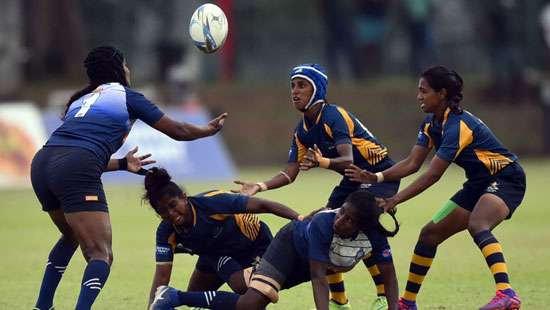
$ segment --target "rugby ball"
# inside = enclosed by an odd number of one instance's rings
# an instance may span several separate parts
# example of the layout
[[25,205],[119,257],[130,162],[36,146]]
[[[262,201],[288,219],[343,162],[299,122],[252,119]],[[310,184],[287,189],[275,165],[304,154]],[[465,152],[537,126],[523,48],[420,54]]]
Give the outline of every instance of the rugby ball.
[[193,42],[202,52],[208,53],[212,53],[220,49],[224,43],[228,33],[228,24],[227,19],[223,11],[217,6],[210,3],[206,3],[197,8],[193,14],[190,21],[189,30],[190,35]]

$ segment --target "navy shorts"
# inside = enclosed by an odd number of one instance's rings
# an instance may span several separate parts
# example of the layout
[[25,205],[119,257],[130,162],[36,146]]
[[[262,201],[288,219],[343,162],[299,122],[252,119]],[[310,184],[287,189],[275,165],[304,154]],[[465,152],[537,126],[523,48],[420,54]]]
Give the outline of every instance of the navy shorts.
[[105,163],[96,156],[92,151],[77,147],[52,146],[43,148],[36,153],[31,165],[31,180],[34,191],[44,210],[49,212],[60,208],[66,213],[85,211],[100,211],[109,212],[101,180],[101,175],[105,169]]
[[241,251],[232,255],[219,255],[201,254],[198,259],[195,268],[201,272],[210,273],[218,273],[218,272],[222,265],[228,262],[232,259],[233,261],[231,264],[230,271],[225,271],[231,274],[234,272],[254,266],[258,263],[271,242],[273,238],[270,229],[264,222],[260,222],[260,232],[254,241],[250,250],[246,251]]
[[335,209],[340,207],[345,201],[348,195],[360,189],[366,189],[377,197],[383,198],[387,198],[391,197],[396,194],[398,190],[400,185],[400,181],[386,182],[371,184],[364,184],[352,181],[348,178],[344,177],[338,186],[334,188],[329,198],[327,206],[330,209]]
[[295,248],[293,236],[293,222],[290,222],[281,228],[264,254],[254,273],[265,276],[274,280],[280,285],[282,289],[287,289],[293,287],[302,283],[310,281],[311,277],[310,273],[309,262],[301,258]]
[[523,199],[526,188],[526,176],[521,166],[515,161],[496,174],[490,177],[476,180],[468,180],[463,184],[463,188],[454,195],[451,200],[461,207],[471,212],[474,208],[481,196],[487,193],[493,194],[501,198],[509,208],[510,212],[507,218],[510,218]]

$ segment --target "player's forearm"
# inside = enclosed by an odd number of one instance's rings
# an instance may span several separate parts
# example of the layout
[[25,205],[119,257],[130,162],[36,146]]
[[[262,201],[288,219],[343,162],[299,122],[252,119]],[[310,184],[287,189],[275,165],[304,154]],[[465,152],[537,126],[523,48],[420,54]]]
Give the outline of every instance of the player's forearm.
[[328,310],[329,298],[329,286],[325,275],[323,275],[311,279],[315,304],[317,310]]
[[353,163],[353,159],[346,157],[337,157],[339,158],[335,158],[329,159],[329,165],[328,169],[335,171],[341,174],[344,174],[344,170],[349,167],[349,165]]
[[123,170],[127,170],[127,162],[128,161],[124,162],[126,159],[124,158],[120,158],[122,159],[110,159],[107,166],[106,171],[112,171]]
[[393,263],[379,263],[378,266],[382,275],[382,279],[384,284],[386,294],[386,298],[388,302],[388,310],[398,310],[398,285],[395,271]]
[[406,201],[416,196],[421,193],[435,183],[440,179],[441,175],[432,173],[431,171],[426,171],[412,183],[394,196],[397,203],[401,203]]
[[417,172],[419,170],[420,166],[408,159],[406,159],[397,163],[391,167],[383,171],[384,179],[386,181],[396,181]]
[[[152,284],[151,288],[150,293],[148,304],[149,306],[153,302],[156,290],[159,286],[164,285],[168,285],[170,281],[170,274],[171,273],[166,270],[162,271],[157,270],[155,273]],[[166,266],[166,268],[170,268],[171,271],[171,265],[170,267]]]
[[288,207],[282,204],[276,202],[264,200],[262,204],[262,208],[265,212],[263,213],[270,213],[278,216],[281,217],[292,220],[299,219],[300,214]]

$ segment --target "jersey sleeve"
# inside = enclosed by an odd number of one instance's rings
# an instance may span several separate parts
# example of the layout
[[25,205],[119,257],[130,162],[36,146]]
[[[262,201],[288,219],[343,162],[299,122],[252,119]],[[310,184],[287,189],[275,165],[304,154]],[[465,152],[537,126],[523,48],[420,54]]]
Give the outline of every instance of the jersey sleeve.
[[172,227],[169,223],[163,221],[159,225],[157,229],[156,236],[156,252],[155,257],[157,263],[161,263],[172,262],[175,248],[175,236],[174,231]]
[[225,191],[216,190],[204,194],[200,197],[196,198],[200,200],[200,204],[204,207],[203,210],[210,214],[235,214],[246,213],[247,205],[250,196],[245,195],[237,194]]
[[430,122],[431,121],[427,118],[420,124],[419,129],[416,145],[422,146],[427,148],[431,148],[433,147],[433,143],[432,139],[429,134]]
[[376,263],[392,262],[392,255],[390,246],[388,242],[387,237],[378,232],[374,231],[376,232],[372,232],[366,233],[371,243],[372,247],[372,254]]
[[329,253],[333,235],[332,226],[332,221],[330,221],[323,214],[319,214],[313,218],[309,225],[308,230],[308,255],[309,259],[312,259],[320,262],[329,263],[330,261]]
[[130,119],[139,119],[141,120],[150,126],[153,126],[164,114],[157,106],[150,101],[143,95],[129,88],[126,88],[126,102],[128,109]]
[[351,138],[353,135],[355,125],[352,116],[346,111],[340,107],[336,107],[336,110],[330,110],[329,114],[327,117],[327,124],[330,129],[335,145],[344,144],[351,144]]
[[298,136],[298,134],[296,130],[293,136],[289,153],[288,163],[294,163],[303,161],[307,151],[306,147],[302,144]]
[[473,133],[467,125],[461,120],[457,117],[449,118],[449,119],[444,126],[443,130],[441,146],[439,148],[436,154],[438,157],[451,163],[461,153],[463,149],[473,141]]

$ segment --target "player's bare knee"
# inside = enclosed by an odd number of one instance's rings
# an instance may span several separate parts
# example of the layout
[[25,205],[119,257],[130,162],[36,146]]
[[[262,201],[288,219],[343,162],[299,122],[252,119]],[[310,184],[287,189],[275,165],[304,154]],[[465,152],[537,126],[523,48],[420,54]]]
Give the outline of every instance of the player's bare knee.
[[427,224],[422,229],[419,236],[419,240],[418,241],[422,243],[427,245],[434,246],[438,245],[442,241],[440,236],[439,235],[438,231],[433,225]]
[[473,217],[471,217],[468,223],[468,227],[467,228],[471,236],[474,236],[480,232],[485,230],[489,230],[491,228],[489,223],[485,220]]
[[103,242],[99,242],[94,240],[87,241],[81,241],[80,245],[84,256],[87,261],[96,260],[102,260],[106,262],[110,265],[113,259],[112,255],[112,251],[108,245]]
[[243,275],[243,271],[237,271],[232,274],[228,282],[229,285],[234,292],[238,294],[245,294],[245,291],[246,293],[248,287]]

